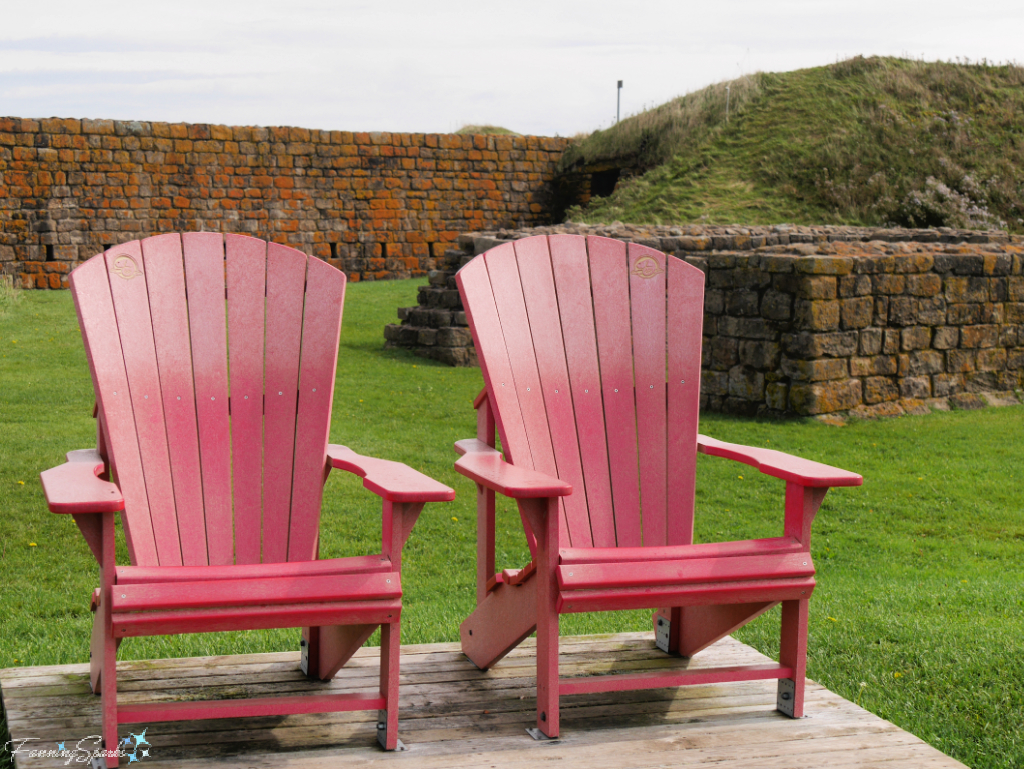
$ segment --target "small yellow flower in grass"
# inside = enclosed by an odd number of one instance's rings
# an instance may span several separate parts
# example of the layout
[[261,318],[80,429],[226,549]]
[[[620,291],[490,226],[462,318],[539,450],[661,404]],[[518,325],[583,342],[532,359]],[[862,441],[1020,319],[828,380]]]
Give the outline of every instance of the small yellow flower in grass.
[[738,479],[743,479],[743,476],[742,475],[738,475]]
[[458,522],[458,518],[453,516],[451,519],[454,522]]
[[838,622],[837,618],[833,618],[835,617],[828,616],[827,619],[833,622]]
[[37,547],[37,543],[33,542],[29,542],[29,547]]
[[25,485],[25,483],[26,482],[18,480],[20,481],[16,482],[20,485]]
[[922,477],[918,477],[919,482],[920,481],[922,481],[925,479]]
[[961,580],[961,583],[965,583],[964,584],[968,583],[968,580],[964,579],[965,580]]
[[897,671],[898,672],[894,672],[894,678],[900,678],[904,675],[902,673]]

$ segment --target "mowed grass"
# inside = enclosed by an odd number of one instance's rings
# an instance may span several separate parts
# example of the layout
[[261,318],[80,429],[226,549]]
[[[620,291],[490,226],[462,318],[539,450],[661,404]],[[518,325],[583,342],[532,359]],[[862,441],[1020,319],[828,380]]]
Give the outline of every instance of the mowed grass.
[[[809,676],[973,767],[1024,766],[1021,736],[1024,707],[1024,580],[1022,496],[1024,482],[1024,406],[828,427],[811,420],[761,421],[706,415],[702,431],[719,439],[781,449],[861,472],[865,486],[830,491],[815,523],[812,549],[820,581],[811,604]],[[86,662],[90,630],[89,595],[97,580],[96,566],[72,519],[47,512],[38,479],[38,472],[62,461],[64,451],[94,445],[93,393],[69,292],[28,292],[0,320],[0,667]],[[414,305],[417,281],[350,285],[343,329],[330,439],[362,453],[404,461],[456,488],[456,502],[427,506],[404,552],[404,642],[456,641],[458,625],[474,606],[475,514],[473,485],[452,471],[452,442],[475,433],[471,400],[482,385],[479,369],[454,369],[383,348],[382,329],[400,306]],[[698,463],[698,537],[702,541],[776,535],[781,532],[783,484],[744,465],[702,456]],[[325,485],[322,555],[366,554],[379,548],[379,503],[355,478],[336,471]],[[121,648],[122,659],[298,649],[297,630],[128,640]],[[529,559],[515,507],[503,502],[499,508],[498,567],[522,566]],[[649,629],[648,612],[564,617],[563,633]],[[777,651],[777,617],[774,612],[738,633],[739,638],[771,655]]]

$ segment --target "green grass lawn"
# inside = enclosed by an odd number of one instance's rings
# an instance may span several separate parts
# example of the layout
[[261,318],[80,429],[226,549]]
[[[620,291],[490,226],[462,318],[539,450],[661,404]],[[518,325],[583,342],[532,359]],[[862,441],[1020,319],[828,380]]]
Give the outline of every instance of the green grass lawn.
[[[812,545],[820,582],[811,604],[809,676],[973,767],[1024,766],[1022,715],[1024,711],[1024,580],[1022,496],[1024,489],[1024,406],[828,427],[812,420],[762,421],[707,415],[702,432],[725,440],[782,449],[859,472],[866,476],[863,488],[832,490],[817,517]],[[96,565],[71,519],[46,512],[38,472],[61,462],[65,451],[93,445],[92,389],[69,292],[30,292],[0,312],[0,667],[83,662],[89,657],[89,595],[97,580]],[[342,335],[331,438],[362,453],[405,461],[457,489],[456,502],[427,506],[406,548],[404,571],[404,642],[456,641],[458,625],[474,605],[474,486],[452,471],[452,442],[475,433],[471,400],[482,384],[479,370],[450,368],[383,348],[382,326],[393,319],[397,307],[415,304],[416,281],[351,285]],[[730,461],[702,456],[698,463],[698,537],[703,541],[778,535],[782,522],[783,484]],[[379,547],[379,503],[355,479],[335,471],[325,491],[322,553],[326,556],[366,553]],[[297,649],[297,631],[260,632],[130,640],[121,647],[122,659]],[[564,633],[649,629],[649,617],[640,612],[565,617]],[[514,507],[499,506],[499,567],[523,566],[528,554]],[[777,616],[766,616],[737,635],[768,654],[777,652]]]

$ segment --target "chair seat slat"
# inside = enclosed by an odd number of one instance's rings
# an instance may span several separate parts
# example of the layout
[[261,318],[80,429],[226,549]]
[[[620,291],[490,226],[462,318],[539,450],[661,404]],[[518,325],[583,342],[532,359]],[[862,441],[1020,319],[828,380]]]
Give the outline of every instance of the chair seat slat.
[[398,573],[382,573],[287,576],[183,582],[117,584],[113,593],[112,608],[115,613],[123,612],[284,605],[341,601],[358,601],[398,599],[402,593]]

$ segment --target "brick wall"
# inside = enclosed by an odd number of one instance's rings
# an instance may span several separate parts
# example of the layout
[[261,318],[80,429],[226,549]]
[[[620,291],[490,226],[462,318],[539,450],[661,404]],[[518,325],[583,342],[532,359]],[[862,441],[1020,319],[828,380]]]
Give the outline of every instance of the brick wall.
[[281,127],[266,128],[96,120],[0,118],[0,273],[24,288],[58,288],[66,285],[66,274],[80,261],[120,242],[171,231],[208,231],[244,233],[296,247],[344,270],[353,281],[424,275],[461,231],[545,224],[553,169],[569,140],[559,138],[350,132]]
[[934,408],[983,406],[982,393],[1013,402],[1024,385],[1024,241],[1003,234],[944,230],[872,230],[852,228],[700,228],[584,227],[568,225],[528,231],[479,233],[462,237],[420,292],[419,307],[399,309],[401,322],[385,329],[387,342],[454,365],[474,365],[477,360],[454,282],[454,272],[474,255],[507,240],[539,233],[566,232],[597,234],[642,243],[685,259],[706,273],[701,407],[705,409],[738,413],[781,412],[815,415],[850,412],[863,417],[894,415]]

